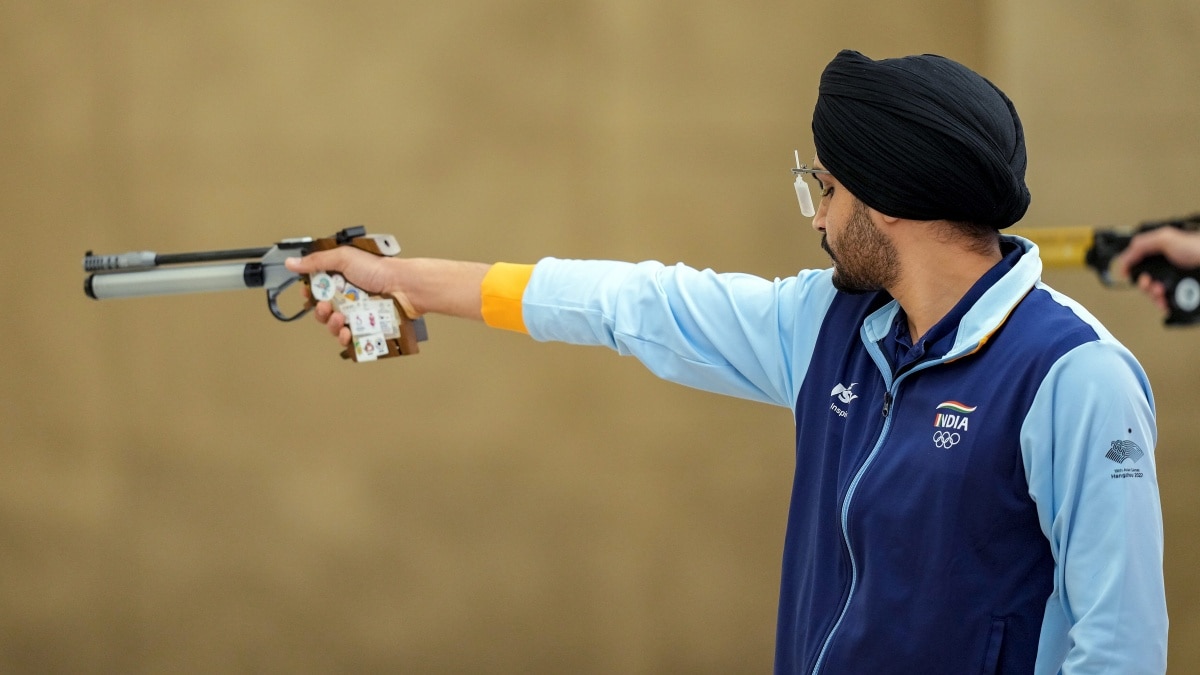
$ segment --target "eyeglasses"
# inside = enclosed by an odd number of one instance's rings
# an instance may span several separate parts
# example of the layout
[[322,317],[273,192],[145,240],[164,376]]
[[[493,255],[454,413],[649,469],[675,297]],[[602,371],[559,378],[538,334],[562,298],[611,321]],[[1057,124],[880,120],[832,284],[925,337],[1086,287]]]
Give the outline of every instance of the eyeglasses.
[[825,174],[830,175],[829,171],[821,169],[811,168],[801,163],[799,159],[798,149],[795,151],[796,167],[791,169],[795,177],[794,186],[802,214],[806,217],[813,217],[816,212],[809,185],[804,179],[805,175]]

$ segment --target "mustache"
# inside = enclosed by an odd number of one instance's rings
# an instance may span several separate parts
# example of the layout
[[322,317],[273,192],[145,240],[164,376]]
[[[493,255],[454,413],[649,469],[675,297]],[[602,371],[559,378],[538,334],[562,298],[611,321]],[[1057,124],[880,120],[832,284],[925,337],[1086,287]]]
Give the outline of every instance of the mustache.
[[822,233],[820,245],[822,249],[826,252],[834,263],[838,262],[837,261],[837,257],[829,246],[826,233]]

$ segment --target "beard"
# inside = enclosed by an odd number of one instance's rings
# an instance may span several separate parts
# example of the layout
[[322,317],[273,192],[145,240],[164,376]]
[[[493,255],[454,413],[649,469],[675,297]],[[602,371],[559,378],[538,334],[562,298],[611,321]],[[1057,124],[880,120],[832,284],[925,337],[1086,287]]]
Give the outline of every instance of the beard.
[[859,201],[853,208],[850,218],[838,237],[836,252],[829,244],[827,234],[822,235],[821,245],[833,262],[832,284],[840,291],[856,294],[885,290],[898,280],[900,268],[897,251],[893,244],[872,222],[867,207]]

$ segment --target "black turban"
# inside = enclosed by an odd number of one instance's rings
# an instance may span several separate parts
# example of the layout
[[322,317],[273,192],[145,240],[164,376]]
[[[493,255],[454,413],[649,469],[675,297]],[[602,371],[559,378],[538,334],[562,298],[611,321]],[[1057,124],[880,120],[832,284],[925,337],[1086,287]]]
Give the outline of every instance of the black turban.
[[864,203],[886,215],[917,220],[950,220],[1004,228],[1018,221],[1028,209],[1030,194],[1025,184],[1026,154],[1022,124],[1009,98],[989,81],[958,62],[932,54],[874,61],[853,50],[842,50],[822,73],[812,125],[818,159],[833,176]]

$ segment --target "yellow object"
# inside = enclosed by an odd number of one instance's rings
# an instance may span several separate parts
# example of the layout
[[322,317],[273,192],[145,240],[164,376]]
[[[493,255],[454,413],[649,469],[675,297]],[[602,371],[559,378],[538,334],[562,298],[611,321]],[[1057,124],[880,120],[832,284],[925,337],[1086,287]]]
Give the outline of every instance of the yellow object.
[[534,265],[503,263],[496,263],[490,268],[481,285],[481,312],[486,325],[528,334],[523,320],[522,301],[524,291],[532,274]]
[[1038,246],[1041,259],[1045,267],[1086,267],[1086,252],[1094,246],[1095,228],[1088,226],[1066,226],[1064,227],[1034,228],[1018,228],[1006,230],[1005,234],[1013,234],[1033,241]]

